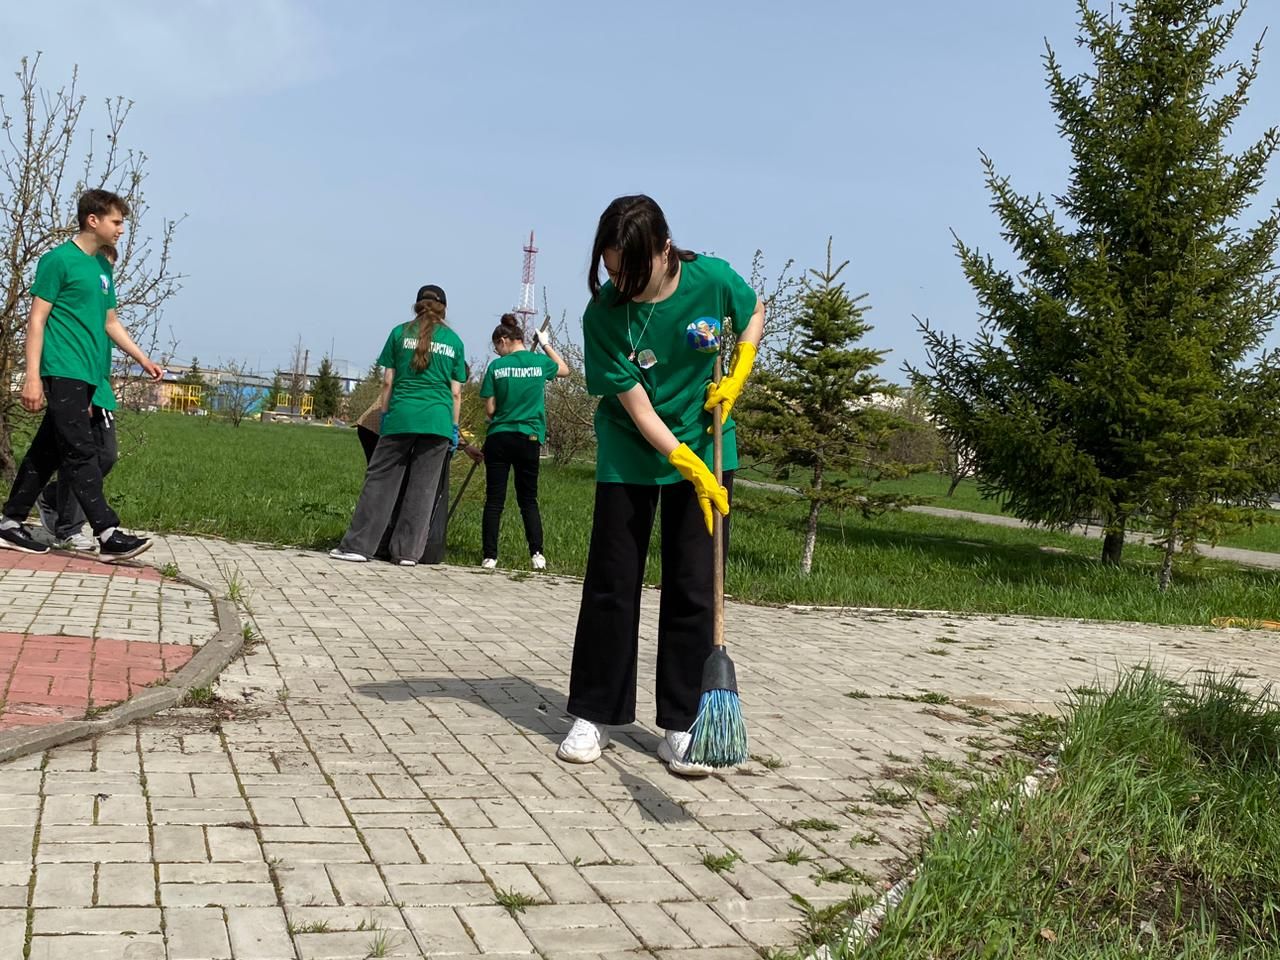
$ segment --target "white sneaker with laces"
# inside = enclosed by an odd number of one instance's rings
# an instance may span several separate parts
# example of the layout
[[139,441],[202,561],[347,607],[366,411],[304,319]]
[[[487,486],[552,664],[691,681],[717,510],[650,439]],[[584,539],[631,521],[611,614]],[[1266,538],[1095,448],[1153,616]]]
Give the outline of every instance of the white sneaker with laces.
[[658,746],[657,754],[660,760],[665,763],[673,774],[690,778],[704,777],[714,773],[713,768],[702,764],[690,763],[683,759],[692,739],[690,732],[668,730]]
[[546,559],[541,552],[536,552],[531,555],[531,562],[534,570],[545,570],[547,563]]
[[495,558],[484,558],[481,567],[489,570],[496,569],[497,565],[497,562]]
[[607,728],[577,717],[573,725],[557,750],[557,755],[560,759],[574,763],[591,763],[599,758],[603,749],[609,744],[610,736]]
[[57,544],[60,549],[86,553],[94,553],[98,551],[99,543],[97,539],[81,530]]
[[357,553],[344,551],[340,548],[334,548],[329,553],[329,557],[333,559],[351,562],[368,562],[368,557]]

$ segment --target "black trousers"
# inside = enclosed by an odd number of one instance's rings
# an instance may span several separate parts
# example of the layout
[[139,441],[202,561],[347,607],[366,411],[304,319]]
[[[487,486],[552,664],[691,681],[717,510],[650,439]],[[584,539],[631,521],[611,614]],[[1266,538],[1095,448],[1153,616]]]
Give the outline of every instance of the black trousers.
[[38,497],[56,470],[69,480],[71,489],[96,535],[119,525],[119,518],[106,501],[103,489],[103,477],[90,414],[90,401],[95,386],[84,381],[58,377],[43,377],[47,405],[46,412],[27,452],[20,465],[8,500],[3,508],[3,516],[24,523]]
[[[655,511],[661,503],[661,544],[662,582],[657,641],[656,694],[656,724],[666,730],[688,730],[697,715],[703,666],[713,647],[713,547],[691,482],[659,486],[597,483],[589,554],[572,660],[568,713],[603,725],[620,725],[635,721],[641,587]],[[724,484],[732,493],[732,472],[724,474]],[[726,521],[725,553],[728,546]]]
[[530,555],[543,551],[543,531],[538,502],[538,480],[541,443],[527,434],[507,431],[489,435],[484,442],[486,481],[486,496],[482,521],[482,539],[483,557],[497,559],[500,524],[506,498],[509,472],[513,471],[517,503],[521,512]]
[[[58,540],[64,541],[81,532],[86,518],[74,493],[69,476],[60,470],[57,477],[46,485],[36,503],[43,509],[50,509],[57,517],[55,529],[51,531]],[[118,460],[118,445],[114,414],[110,411],[94,406],[91,410],[92,427],[101,474],[104,479]]]

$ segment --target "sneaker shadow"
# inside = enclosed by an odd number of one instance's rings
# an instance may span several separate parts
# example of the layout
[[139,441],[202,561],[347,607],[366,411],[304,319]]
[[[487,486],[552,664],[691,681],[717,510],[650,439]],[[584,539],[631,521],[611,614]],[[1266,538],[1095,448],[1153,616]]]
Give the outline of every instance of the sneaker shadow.
[[[353,687],[356,693],[390,703],[429,700],[449,700],[475,704],[491,711],[522,730],[545,738],[549,742],[548,760],[565,768],[569,766],[554,758],[554,750],[573,721],[565,712],[565,694],[525,678],[510,676],[498,678],[413,678],[397,681],[360,684]],[[690,822],[694,819],[682,806],[657,784],[631,770],[622,762],[610,756],[607,748],[599,762],[613,769],[643,818],[653,823],[670,824]],[[612,743],[646,755],[655,761],[659,737],[641,727],[612,728]]]

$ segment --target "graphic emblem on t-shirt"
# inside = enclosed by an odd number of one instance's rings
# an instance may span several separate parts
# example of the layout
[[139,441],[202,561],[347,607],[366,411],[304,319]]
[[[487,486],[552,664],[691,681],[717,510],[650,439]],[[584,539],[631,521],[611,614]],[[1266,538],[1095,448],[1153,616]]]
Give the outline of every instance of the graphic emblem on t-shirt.
[[104,274],[100,274],[100,284],[102,292],[105,294],[109,293],[110,285],[110,280],[108,276]]
[[686,341],[689,347],[699,352],[706,353],[713,353],[719,350],[721,334],[721,320],[710,317],[702,317],[689,324],[686,329]]

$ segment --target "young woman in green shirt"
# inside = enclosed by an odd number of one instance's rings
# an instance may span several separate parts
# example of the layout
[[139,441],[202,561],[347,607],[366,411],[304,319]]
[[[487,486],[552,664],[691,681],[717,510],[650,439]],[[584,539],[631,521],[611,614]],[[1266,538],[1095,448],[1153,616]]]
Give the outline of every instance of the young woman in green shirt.
[[[738,464],[734,421],[728,415],[750,371],[764,328],[764,308],[753,288],[724,261],[676,248],[662,210],[644,195],[617,198],[601,215],[593,247],[588,282],[592,298],[583,316],[585,374],[589,392],[602,398],[596,412],[597,462],[593,525],[570,677],[569,713],[577,719],[557,751],[564,761],[594,762],[609,739],[608,727],[634,722],[642,578],[655,514],[660,503],[663,586],[660,597],[656,685],[657,725],[665,730],[657,755],[675,774],[705,776],[711,769],[683,761],[699,700],[702,667],[713,646],[713,549],[710,535],[712,510],[728,517],[733,473]],[[711,411],[721,402],[724,420],[723,443],[724,487],[712,475]],[[737,343],[728,373],[716,387],[711,381],[724,323],[731,323]],[[602,265],[609,281],[599,281]]]
[[394,512],[404,483],[399,515],[389,543],[392,560],[402,566],[415,566],[426,545],[439,477],[446,457],[458,447],[461,388],[466,378],[464,347],[457,334],[445,324],[446,298],[442,288],[432,284],[419,288],[414,307],[415,318],[392,329],[377,362],[385,369],[382,402],[381,434],[367,468],[365,481],[349,527],[339,546],[330,552],[332,559],[366,563],[375,553]]
[[482,523],[482,567],[493,570],[497,566],[499,531],[506,496],[508,473],[513,472],[518,506],[522,516],[532,567],[538,571],[547,567],[543,549],[543,531],[537,497],[541,446],[546,442],[545,383],[568,375],[569,369],[552,345],[535,329],[534,343],[544,348],[546,356],[540,356],[527,349],[519,320],[511,313],[503,315],[491,338],[498,357],[488,365],[480,391],[489,420],[484,447],[484,460],[486,467],[486,495]]

